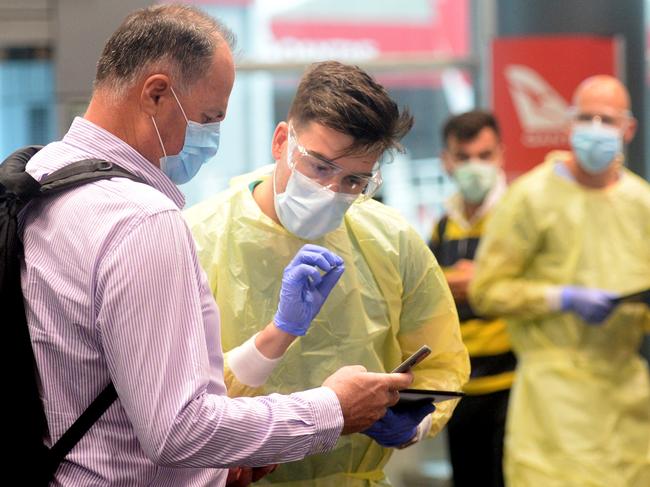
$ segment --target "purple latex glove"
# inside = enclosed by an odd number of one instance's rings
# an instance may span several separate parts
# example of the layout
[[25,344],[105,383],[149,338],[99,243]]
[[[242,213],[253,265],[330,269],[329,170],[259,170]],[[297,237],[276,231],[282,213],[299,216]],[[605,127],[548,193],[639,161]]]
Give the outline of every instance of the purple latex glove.
[[377,421],[369,428],[362,433],[372,438],[379,444],[385,447],[397,447],[406,443],[416,435],[417,431],[417,427],[424,418],[433,412],[436,408],[434,404],[424,400],[422,403],[413,404],[412,407],[404,408],[388,408],[384,417]]
[[305,335],[312,321],[318,313],[332,289],[344,271],[344,262],[339,256],[322,247],[310,243],[301,248],[294,258],[284,270],[278,308],[274,318],[275,325],[280,329],[292,335],[301,336]]
[[561,289],[561,307],[562,311],[571,311],[576,313],[586,322],[592,324],[597,324],[601,323],[606,319],[613,309],[615,305],[613,299],[617,297],[617,294],[597,289],[567,286]]

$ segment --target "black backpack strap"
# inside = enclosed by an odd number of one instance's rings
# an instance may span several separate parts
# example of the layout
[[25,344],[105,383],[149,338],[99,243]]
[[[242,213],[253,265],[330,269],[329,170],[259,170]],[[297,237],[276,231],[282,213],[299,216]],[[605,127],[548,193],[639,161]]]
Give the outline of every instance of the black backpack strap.
[[49,451],[49,457],[51,472],[54,473],[63,459],[72,449],[92,426],[104,413],[117,398],[117,393],[111,381],[66,432],[62,435]]
[[439,221],[437,225],[437,233],[439,242],[442,243],[446,230],[448,219],[448,215],[445,214]]
[[436,226],[436,239],[433,238],[433,234],[429,242],[429,248],[437,259],[440,259],[440,250],[442,246],[444,240],[444,236],[446,229],[448,219],[448,215],[446,213],[438,222]]
[[41,193],[51,194],[76,187],[91,182],[117,177],[127,178],[139,182],[144,182],[144,181],[116,164],[108,161],[97,159],[87,159],[72,163],[46,176],[40,183]]

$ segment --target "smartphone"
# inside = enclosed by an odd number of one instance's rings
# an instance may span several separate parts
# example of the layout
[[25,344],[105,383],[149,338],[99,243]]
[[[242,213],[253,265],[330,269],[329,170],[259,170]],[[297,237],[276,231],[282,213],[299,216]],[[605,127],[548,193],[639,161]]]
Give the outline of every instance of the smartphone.
[[401,373],[406,372],[409,370],[431,353],[431,349],[426,345],[424,345],[414,353],[391,372],[394,373]]

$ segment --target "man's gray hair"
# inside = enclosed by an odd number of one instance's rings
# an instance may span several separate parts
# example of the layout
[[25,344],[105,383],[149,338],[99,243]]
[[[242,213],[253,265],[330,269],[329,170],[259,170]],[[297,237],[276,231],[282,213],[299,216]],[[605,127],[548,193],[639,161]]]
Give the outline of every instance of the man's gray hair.
[[174,83],[178,83],[178,90],[183,91],[206,74],[210,66],[215,49],[220,42],[226,42],[232,51],[236,37],[223,23],[195,8],[184,5],[158,5],[134,11],[124,21],[107,42],[97,65],[97,71],[94,83],[95,89],[108,89],[109,94],[120,99],[133,84],[145,73],[164,72],[169,75]]

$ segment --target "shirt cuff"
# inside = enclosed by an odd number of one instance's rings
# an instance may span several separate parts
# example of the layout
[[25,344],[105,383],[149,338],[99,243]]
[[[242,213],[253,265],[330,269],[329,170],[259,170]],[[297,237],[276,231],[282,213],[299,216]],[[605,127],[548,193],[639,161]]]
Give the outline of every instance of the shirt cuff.
[[419,442],[427,437],[432,425],[432,415],[430,414],[425,417],[417,427],[416,436],[416,442]]
[[241,383],[250,387],[258,387],[264,384],[282,358],[280,357],[273,359],[267,358],[259,351],[255,345],[255,339],[258,334],[254,335],[241,345],[233,349],[227,353],[227,358],[229,367],[236,379]]
[[561,311],[561,298],[562,286],[549,286],[545,293],[546,301],[550,311]]
[[300,396],[301,399],[306,401],[311,405],[314,418],[315,433],[310,454],[323,453],[332,449],[336,444],[341,434],[344,424],[343,416],[339,400],[334,391],[326,386],[292,394],[292,396]]

